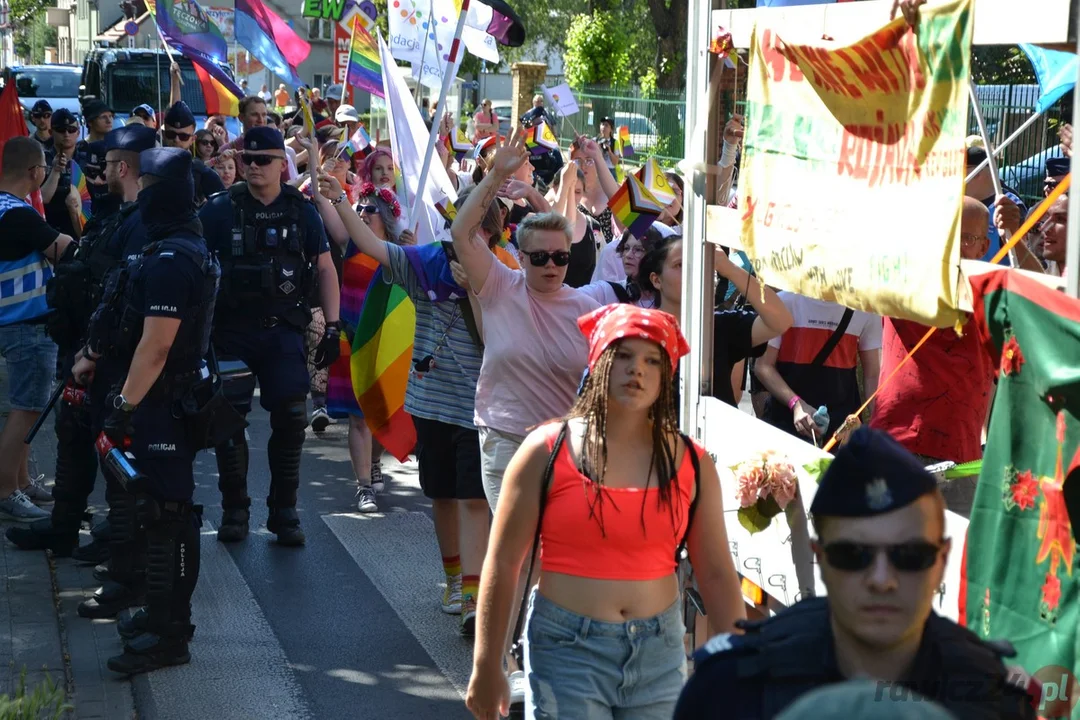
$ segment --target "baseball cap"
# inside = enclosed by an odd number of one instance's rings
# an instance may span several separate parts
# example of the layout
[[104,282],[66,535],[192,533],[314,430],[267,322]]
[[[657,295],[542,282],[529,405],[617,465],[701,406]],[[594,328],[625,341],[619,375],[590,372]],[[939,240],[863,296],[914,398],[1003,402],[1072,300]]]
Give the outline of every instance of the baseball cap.
[[148,104],[141,104],[133,109],[132,114],[144,116],[147,119],[151,119],[155,117],[155,110]]
[[54,112],[50,104],[47,100],[41,99],[34,104],[31,111],[31,116],[36,116]]
[[353,105],[343,104],[337,108],[335,115],[335,120],[338,122],[359,122],[360,120],[358,113]]

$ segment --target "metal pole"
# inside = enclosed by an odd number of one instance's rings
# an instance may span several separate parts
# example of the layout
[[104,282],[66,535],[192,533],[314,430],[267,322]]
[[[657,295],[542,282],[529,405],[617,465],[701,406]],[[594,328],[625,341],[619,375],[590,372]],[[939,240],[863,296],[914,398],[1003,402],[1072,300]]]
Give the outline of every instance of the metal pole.
[[[1027,119],[1009,136],[999,145],[994,150],[994,154],[998,155],[1009,145],[1015,140],[1036,121],[1042,117],[1043,113],[1035,112]],[[976,168],[969,173],[964,182],[970,182],[989,162],[989,148],[988,150],[988,158],[980,163]]]
[[423,75],[423,67],[426,57],[426,50],[428,41],[432,34],[436,32],[433,24],[434,22],[433,0],[429,0],[429,11],[428,18],[429,30],[425,32],[420,61],[421,70],[417,77],[414,100],[420,107],[421,97],[421,79]]
[[[444,114],[450,87],[463,51],[461,37],[469,8],[470,0],[463,0],[451,49],[444,73],[443,81],[435,117],[440,120]],[[429,173],[435,146],[438,141],[440,122],[433,122],[431,128],[418,185],[418,189],[409,211],[409,222],[415,225],[417,212],[425,193],[425,188]]]
[[[978,100],[974,79],[969,79],[969,95],[973,110],[975,114],[980,133],[985,145],[987,160],[991,173],[996,198],[1004,196],[995,155],[995,150],[988,134],[984,116]],[[1015,249],[1010,249],[1008,256],[1012,268],[1020,267]],[[1007,244],[1009,238],[999,232],[999,238],[1003,245]]]
[[[1066,293],[1075,298],[1080,297],[1080,189],[1069,191],[1068,200],[1068,225],[1065,267]],[[1080,116],[1080,91],[1074,90],[1073,115],[1073,126],[1077,126],[1077,120]],[[1076,153],[1077,148],[1074,141],[1070,169],[1071,174],[1075,175],[1080,166]],[[1078,48],[1080,54],[1080,14],[1074,6],[1073,11],[1075,18]],[[1080,89],[1080,77],[1076,88]]]

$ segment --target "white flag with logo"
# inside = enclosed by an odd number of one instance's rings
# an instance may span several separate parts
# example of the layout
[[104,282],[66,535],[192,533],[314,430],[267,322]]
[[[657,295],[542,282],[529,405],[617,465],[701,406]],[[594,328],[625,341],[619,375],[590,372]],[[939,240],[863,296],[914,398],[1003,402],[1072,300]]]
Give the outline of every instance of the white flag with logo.
[[419,62],[421,58],[423,34],[423,25],[428,14],[427,3],[423,0],[419,0],[421,7],[418,9],[412,0],[394,0],[388,8],[388,34],[387,43],[393,57],[399,61],[414,63]]
[[[421,84],[433,90],[441,90],[444,73],[447,69],[458,18],[458,9],[453,0],[429,0],[429,12],[421,26],[426,35],[420,38],[420,57],[412,66],[412,76]],[[459,51],[457,61],[459,66],[463,52]],[[456,73],[457,65],[449,71]]]
[[491,6],[478,2],[471,2],[469,8],[465,26],[463,30],[462,39],[469,52],[487,62],[498,63],[500,59],[497,40],[486,31],[492,20],[493,12]]
[[564,83],[552,88],[548,88],[544,85],[540,85],[549,106],[557,111],[560,116],[564,116],[573,115],[579,112],[579,107],[571,89],[568,84]]

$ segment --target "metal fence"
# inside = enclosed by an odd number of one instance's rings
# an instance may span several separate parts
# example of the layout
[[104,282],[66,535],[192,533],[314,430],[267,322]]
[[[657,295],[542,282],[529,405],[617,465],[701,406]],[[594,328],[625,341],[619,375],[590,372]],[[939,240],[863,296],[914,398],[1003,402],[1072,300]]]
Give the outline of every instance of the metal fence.
[[[646,95],[635,87],[588,86],[574,91],[580,112],[560,119],[556,129],[563,147],[573,141],[575,132],[592,137],[598,136],[600,121],[607,116],[613,119],[616,127],[625,126],[629,129],[631,142],[638,160],[653,155],[664,164],[672,165],[683,157],[685,126],[685,92],[676,90],[657,90]],[[627,161],[634,165],[634,157]]]

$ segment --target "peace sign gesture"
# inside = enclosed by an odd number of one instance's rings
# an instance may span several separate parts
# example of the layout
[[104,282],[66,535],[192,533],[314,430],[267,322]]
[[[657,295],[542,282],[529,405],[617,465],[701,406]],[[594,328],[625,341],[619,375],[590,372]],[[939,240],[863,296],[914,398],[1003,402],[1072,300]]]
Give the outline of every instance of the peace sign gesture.
[[524,165],[528,157],[528,151],[525,144],[525,130],[519,125],[515,130],[511,138],[503,141],[498,147],[495,155],[492,159],[490,172],[502,178],[511,177],[520,168]]

